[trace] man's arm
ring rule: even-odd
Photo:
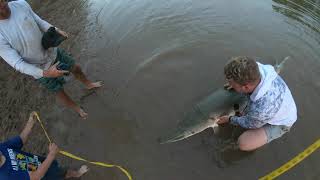
[[[22,73],[30,75],[37,79],[43,77],[57,77],[65,75],[63,74],[69,72],[64,70],[60,70],[56,69],[57,63],[49,68],[48,70],[43,70],[31,64],[25,62],[23,59],[16,50],[12,48],[8,42],[7,42],[0,33],[0,56],[11,66],[18,71]]]
[[[21,149],[26,142],[29,135],[35,122],[34,118],[34,113],[33,111],[30,115],[29,119],[23,130],[19,136],[14,136],[16,137],[11,138],[6,141],[0,144],[3,146],[10,148]]]
[[[34,20],[35,20],[39,27],[42,32],[46,32],[49,28],[53,26],[54,25],[52,25],[46,21],[44,20],[40,17],[34,12],[29,4],[25,1],[24,2],[25,4],[34,18]],[[65,32],[57,28],[56,29],[57,31],[64,36],[68,38],[68,34]]]
[[[52,25],[50,24],[46,21],[45,21],[39,17],[35,12],[34,14],[34,12],[31,8],[31,12],[35,20],[42,32],[46,32]]]
[[[253,118],[249,116],[240,116],[242,117],[234,116],[222,116],[217,119],[220,119],[216,122],[219,124],[230,123],[234,125],[238,125],[244,128],[249,129],[256,129],[261,127],[267,123],[263,121],[258,120],[260,119]]]
[[[4,37],[0,34],[0,56],[11,66],[18,71],[22,73],[30,75],[36,78],[38,78],[42,77],[43,71],[43,70],[33,65],[26,63],[16,50],[11,47],[11,46]]]
[[[46,32],[52,25],[46,21],[45,21],[42,19],[35,13],[34,12],[31,7],[28,3],[28,2],[24,0],[22,0],[18,1],[18,2],[27,8],[30,13],[31,14],[38,25],[40,29],[42,32]]]
[[[54,160],[56,156],[59,151],[59,150],[56,144],[52,143],[49,146],[49,153],[47,157],[38,168],[37,170],[33,172],[29,172],[30,180],[39,180],[44,177],[48,170],[50,166]]]
[[[267,123],[256,118],[248,116],[243,116],[239,117],[235,116],[233,116],[229,118],[231,124],[238,125],[244,128],[250,129],[254,129],[259,128],[263,126]]]
[[[35,119],[35,112],[31,112],[33,113],[30,113],[29,119],[23,130],[20,135],[21,141],[22,139],[23,144],[25,144],[32,129],[34,125],[36,120]]]

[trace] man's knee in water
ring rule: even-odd
[[[238,140],[238,146],[241,151],[251,151],[249,143],[243,138],[241,138],[241,135]]]
[[[267,138],[263,128],[258,128],[260,129],[250,130],[249,130],[243,133],[238,139],[238,145],[240,150],[245,151],[252,151],[259,148],[267,143]]]

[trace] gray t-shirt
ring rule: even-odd
[[[0,55],[7,63],[18,71],[32,76],[37,79],[43,77],[43,70],[48,69],[52,63],[55,59],[57,54],[56,48],[49,48],[49,50],[44,50],[41,44],[41,40],[44,31],[45,33],[52,25],[47,22],[43,20],[37,15],[33,11],[28,3],[24,0],[19,0],[17,1],[13,1],[8,3],[11,13],[10,17],[4,20],[0,20]]]

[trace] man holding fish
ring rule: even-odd
[[[287,132],[288,132],[297,119],[297,109],[293,98],[289,88],[273,66],[269,65],[265,65],[258,62],[249,57],[240,56],[238,57],[234,57],[224,66],[224,72],[227,82],[228,82],[226,88],[232,91],[243,94],[248,95],[248,102],[246,107],[240,115],[241,116],[221,116],[217,122],[219,124],[229,123],[234,125],[238,125],[248,130],[243,133],[238,139],[237,145],[240,150],[245,151],[252,151],[280,137]]]

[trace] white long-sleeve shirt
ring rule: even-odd
[[[45,51],[41,44],[41,40],[44,32],[48,30],[52,25],[45,21],[41,19],[38,15],[34,13],[29,4],[24,0],[19,0],[17,1],[13,1],[8,3],[11,13],[10,17],[4,20],[0,20],[0,56],[11,66],[18,71],[22,73],[30,75],[37,79],[43,77],[43,71],[49,68],[52,63],[55,59],[57,54],[56,48],[50,48]]]
[[[280,76],[279,76],[271,65],[265,65],[258,63],[259,69],[261,76],[261,81],[259,84],[250,96],[248,106],[244,112],[244,116],[238,117],[235,116],[231,117],[230,121],[232,124],[239,125],[245,128],[254,129],[259,128],[266,124],[277,125],[282,125],[290,127],[294,124],[297,119],[297,110],[296,105],[292,96],[291,92],[286,84]]]

